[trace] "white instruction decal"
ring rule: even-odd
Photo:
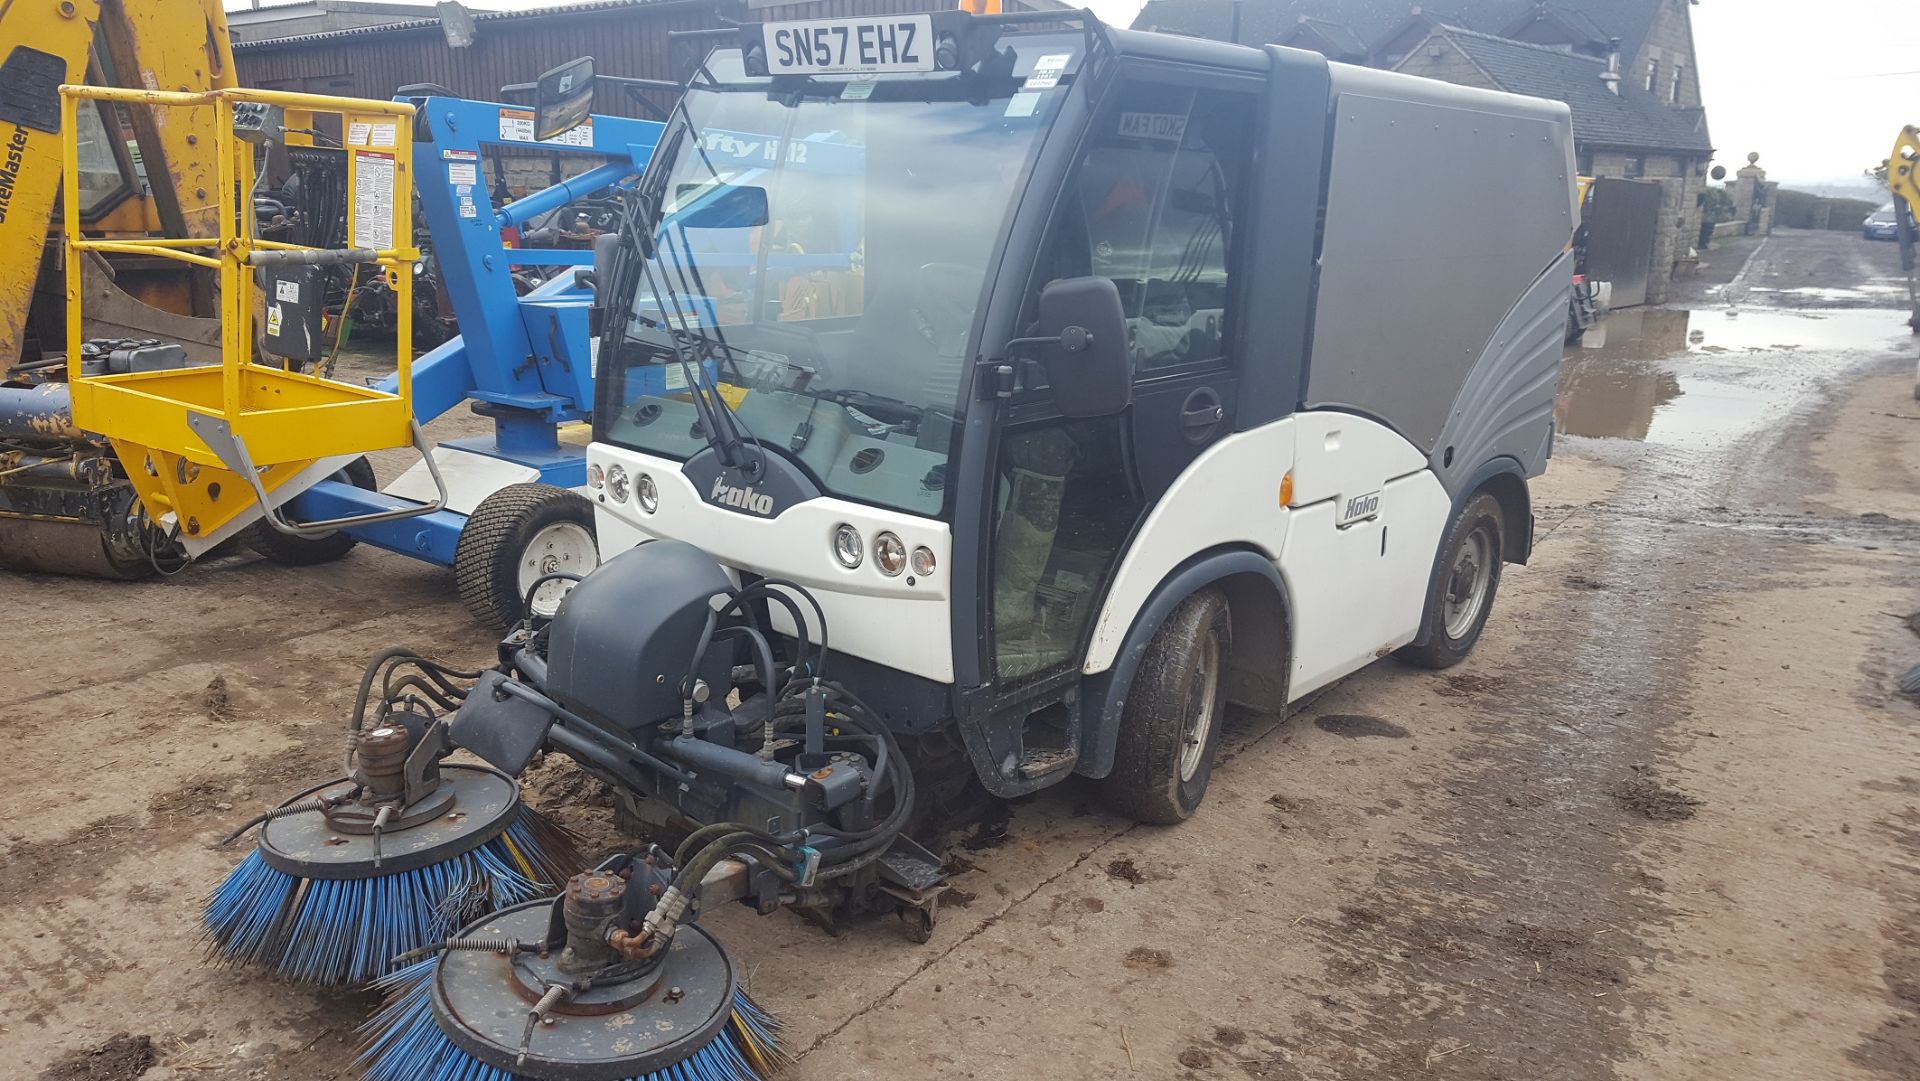
[[[499,137],[502,141],[523,142],[535,142],[534,111],[504,108],[499,111]],[[551,144],[585,147],[593,146],[592,121],[590,116],[580,124],[544,142]]]
[[[676,363],[667,365],[663,369],[663,378],[665,390],[685,390],[688,386],[688,379],[684,368],[681,364]]]
[[[347,143],[351,146],[363,146],[367,145],[371,129],[371,123],[363,121],[355,121],[348,126]]]
[[[1071,58],[1071,54],[1047,54],[1038,58],[1031,73],[1022,86],[1022,90],[1033,90],[1050,89],[1057,85]]]
[[[388,250],[394,247],[394,200],[396,169],[394,156],[390,154],[361,151],[354,153],[354,183],[352,247]]]
[[[1010,118],[1030,117],[1034,115],[1042,96],[1038,93],[1020,92],[1014,94],[1009,100],[1003,115]]]
[[[276,300],[297,303],[300,295],[299,282],[290,280],[278,280],[275,284]]]
[[[391,147],[397,146],[397,124],[393,122],[373,123],[369,140],[373,145]]]
[[[477,183],[477,165],[472,163],[456,163],[448,163],[448,182],[457,185],[472,185]]]

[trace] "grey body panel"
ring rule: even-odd
[[[1526,368],[1538,360],[1499,338],[1512,313],[1528,326],[1535,312],[1520,313],[1515,305],[1563,255],[1575,224],[1575,185],[1570,114],[1565,104],[1333,63],[1332,148],[1311,349],[1302,405],[1354,411],[1384,422],[1428,454],[1437,452],[1442,433],[1458,414],[1468,426],[1506,410],[1502,403],[1461,401],[1470,384],[1479,395],[1507,393],[1512,382],[1497,370],[1469,377],[1499,356]],[[1571,276],[1555,271],[1563,319]],[[1453,465],[1470,471],[1482,463],[1456,451]]]
[[[1464,380],[1439,438],[1429,453],[1430,465],[1450,495],[1456,495],[1482,464],[1500,457],[1516,459],[1528,477],[1544,471],[1553,433],[1553,411],[1565,341],[1573,254],[1567,250],[1542,273],[1500,324],[1491,341]]]

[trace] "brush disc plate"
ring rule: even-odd
[[[589,992],[556,1011],[554,1024],[537,1027],[524,1065],[515,1065],[532,1000],[525,981],[500,954],[452,951],[444,955],[433,978],[432,998],[435,1021],[450,1040],[473,1057],[512,1074],[549,1081],[619,1081],[666,1069],[712,1043],[726,1025],[733,1010],[737,983],[733,964],[719,944],[698,925],[686,925],[676,933],[657,984],[650,974],[632,984]],[[552,902],[541,900],[507,908],[463,929],[461,937],[506,937],[536,942],[545,936]],[[636,1005],[620,1008],[613,1003],[650,983],[654,992]]]
[[[318,812],[300,813],[268,821],[259,831],[258,847],[267,865],[303,879],[357,879],[401,873],[440,862],[475,848],[500,835],[511,825],[519,807],[518,784],[505,774],[480,766],[442,763],[440,795],[450,791],[455,799],[450,811],[414,825],[386,831],[379,842],[380,863],[375,867],[375,841],[371,835],[339,832]],[[345,778],[330,781],[295,795],[290,801],[343,792],[352,787]]]

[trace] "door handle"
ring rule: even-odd
[[[1178,420],[1184,437],[1191,443],[1198,444],[1207,440],[1223,421],[1225,416],[1224,405],[1217,393],[1210,388],[1200,387],[1189,393],[1180,407]]]

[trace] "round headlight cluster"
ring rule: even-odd
[[[933,550],[923,545],[910,549],[900,536],[890,531],[881,531],[871,539],[873,566],[886,577],[898,577],[905,571],[919,577],[926,577],[934,573],[937,563]],[[857,527],[848,523],[841,523],[834,530],[831,543],[835,558],[844,568],[853,569],[860,567],[866,554],[867,543]]]
[[[630,493],[630,482],[627,472],[621,465],[615,464],[608,467],[605,474],[605,481],[608,492],[616,502],[625,503]]]
[[[658,509],[659,494],[656,483],[650,474],[642,473],[635,480],[634,487],[637,503],[644,512],[652,513]]]

